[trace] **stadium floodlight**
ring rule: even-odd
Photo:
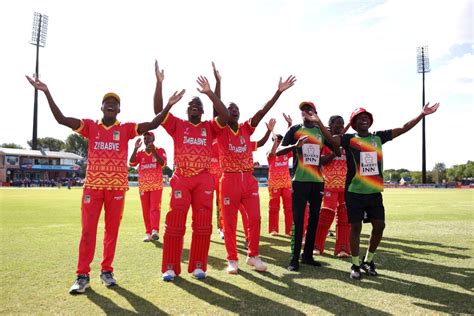
[[[418,73],[422,73],[422,108],[425,104],[425,73],[430,72],[429,58],[428,51],[428,46],[421,46],[417,48],[417,69]],[[426,184],[427,181],[426,176],[426,150],[425,135],[426,137],[425,130],[425,119],[423,116],[422,123],[422,184]]]
[[[36,65],[34,77],[39,79],[39,47],[45,47],[46,41],[47,32],[48,24],[48,16],[35,11],[33,23],[31,44],[36,46]],[[35,87],[34,100],[33,127],[32,149],[35,150],[37,149],[37,123],[38,101],[38,91]]]

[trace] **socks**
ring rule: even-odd
[[[364,259],[365,262],[370,262],[372,261],[375,254],[375,253],[368,252],[370,251],[368,249],[365,257],[365,261]]]
[[[351,258],[352,264],[358,266],[360,265],[360,261],[359,256],[352,256]]]

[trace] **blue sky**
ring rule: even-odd
[[[36,10],[49,16],[49,27],[46,47],[40,50],[40,76],[48,85],[56,102],[66,116],[100,119],[100,99],[106,91],[116,91],[122,98],[121,121],[149,121],[153,118],[152,99],[155,85],[154,60],[158,59],[165,72],[164,93],[166,98],[175,90],[186,88],[185,98],[171,110],[175,115],[185,118],[186,101],[197,93],[195,80],[198,75],[207,75],[213,85],[211,61],[215,62],[222,76],[222,98],[225,104],[233,100],[240,106],[242,120],[251,117],[276,91],[279,78],[294,74],[298,80],[294,87],[285,92],[264,120],[276,117],[278,133],[284,133],[286,127],[281,112],[290,113],[295,123],[302,121],[297,106],[303,100],[314,101],[324,122],[333,114],[341,114],[347,121],[353,109],[362,105],[375,115],[372,131],[400,127],[421,111],[421,75],[416,72],[416,47],[422,45],[429,45],[431,72],[426,75],[426,101],[442,103],[438,112],[427,118],[427,168],[431,169],[438,161],[450,166],[474,159],[473,150],[469,140],[472,136],[474,59],[472,25],[473,1],[433,1],[411,0],[363,1],[306,1],[294,0],[266,1],[139,1],[2,1],[0,7],[3,17],[0,22],[3,35],[0,63],[0,75],[2,114],[0,118],[0,143],[13,142],[27,147],[26,141],[32,138],[33,90],[23,75],[33,73],[35,65],[35,47],[29,44],[33,15]],[[421,169],[421,124],[407,134],[384,146],[385,168]],[[38,136],[65,139],[72,132],[55,122],[44,97],[40,94]],[[165,148],[172,158],[172,141],[160,126],[157,132],[157,144]],[[265,152],[271,147],[269,143],[255,154],[256,161],[266,165]],[[211,103],[205,99],[206,120],[212,114]],[[264,134],[265,126],[262,122],[255,134],[255,140]]]

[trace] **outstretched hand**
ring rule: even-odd
[[[212,62],[212,65],[214,74],[216,81],[220,81],[221,79],[221,77],[219,71],[217,70],[214,62]]]
[[[180,91],[182,92],[175,91],[173,95],[169,98],[168,105],[172,106],[181,100],[185,93],[185,89],[184,89]]]
[[[429,115],[437,111],[437,110],[440,105],[439,103],[434,104],[433,106],[429,107],[429,103],[427,103],[423,108],[422,113],[424,116]]]
[[[205,94],[211,92],[211,90],[209,82],[207,78],[203,76],[199,76],[196,81],[199,85],[201,87],[196,89],[201,93]]]
[[[292,118],[290,117],[291,116],[284,113],[282,113],[285,120],[288,124],[290,127],[292,124]]]
[[[278,84],[278,89],[281,93],[282,92],[293,86],[296,81],[296,80],[295,76],[291,75],[283,82],[282,83],[282,79],[280,76],[279,86]]]
[[[140,148],[142,143],[140,138],[138,138],[135,143],[135,147],[133,148],[138,149]]]
[[[162,68],[161,72],[158,64],[158,62],[159,61],[155,60],[155,72],[157,80],[157,81],[162,82],[163,82],[164,78],[164,71]]]
[[[28,76],[25,76],[32,86],[41,91],[46,92],[48,91],[48,88],[46,84],[42,82],[37,78],[34,80]]]
[[[276,124],[276,119],[272,118],[271,118],[268,123],[265,123],[267,127],[268,131],[273,132],[274,127]]]

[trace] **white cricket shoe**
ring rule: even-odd
[[[256,256],[252,257],[248,256],[246,260],[247,265],[252,266],[254,267],[256,271],[263,272],[264,272],[267,270],[267,266],[263,262],[259,256]]]
[[[227,273],[232,274],[237,274],[238,272],[238,262],[235,260],[229,260],[228,263],[228,267],[226,269]]]

